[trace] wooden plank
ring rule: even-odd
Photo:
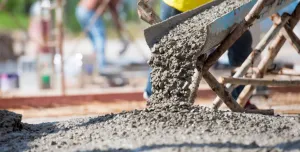
[[[296,49],[299,54],[300,54],[300,40],[290,27],[286,26],[285,26],[282,32],[283,32],[283,34],[289,43]]]
[[[220,81],[222,82],[219,82],[225,84],[227,83],[243,85],[247,85],[262,86],[283,86],[281,87],[288,86],[286,87],[295,86],[300,86],[300,80],[281,80],[271,79],[273,80],[266,79],[262,79],[244,78],[238,78],[226,77],[222,77]]]
[[[138,14],[141,19],[151,25],[161,22],[161,19],[160,18],[154,11],[147,3],[149,0],[139,0],[137,4],[138,6]]]
[[[227,91],[225,86],[220,84],[210,72],[205,72],[203,75],[203,77],[209,85],[214,92],[221,98],[228,107],[228,108],[234,112],[242,112],[244,111],[242,107],[236,102],[228,91]]]

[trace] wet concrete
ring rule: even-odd
[[[222,111],[215,112],[208,108],[200,107],[190,107],[184,110],[162,111],[138,110],[116,114],[111,114],[103,116],[77,119],[56,123],[36,124],[38,125],[23,124],[23,130],[11,132],[0,136],[0,147],[1,151],[299,151],[300,147],[300,117],[294,117],[264,116],[263,115],[245,114]]]
[[[22,115],[18,114],[5,110],[0,110],[0,136],[5,134],[8,133],[22,129],[21,118],[22,120]]]
[[[290,117],[268,116],[218,111],[214,111],[208,108],[198,107],[192,106],[193,103],[189,102],[190,89],[189,88],[196,64],[195,62],[198,57],[207,52],[201,52],[202,45],[204,44],[206,37],[205,26],[210,22],[223,14],[236,8],[249,0],[228,0],[220,5],[192,18],[176,27],[156,45],[152,49],[153,54],[150,63],[153,69],[152,78],[153,82],[154,94],[149,101],[149,107],[144,110],[138,110],[96,117],[76,119],[62,122],[32,125],[28,124],[22,124],[23,128],[20,130],[15,130],[5,133],[0,136],[0,150],[3,151],[198,151],[277,151],[300,151],[300,117]]]
[[[199,56],[209,52],[202,52],[202,48],[205,43],[207,34],[206,26],[218,18],[228,13],[251,0],[227,0],[216,6],[211,8],[189,19],[178,25],[173,29],[156,44],[151,48],[152,56],[149,63],[153,70],[151,74],[153,89],[153,94],[149,100],[149,104],[151,107],[158,108],[164,107],[169,108],[175,106],[181,106],[185,107],[193,105],[193,100],[189,100],[191,92],[192,77],[193,77],[196,66],[196,61]]]

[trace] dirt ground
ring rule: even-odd
[[[128,111],[136,109],[140,110],[146,108],[146,101],[125,101],[113,102],[109,103],[107,102],[103,103],[94,101],[88,104],[78,105],[62,106],[58,105],[54,107],[48,108],[34,108],[28,107],[21,109],[7,109],[9,110],[23,115],[23,122],[34,124],[46,122],[65,121],[74,118],[81,118],[89,116],[96,116],[108,114],[113,113],[118,113],[124,111]],[[255,104],[262,109],[268,109],[270,108],[275,109],[276,113],[280,114],[291,115],[296,115],[300,114],[300,95],[296,93],[282,93],[273,95],[268,99],[260,97],[251,99],[251,102]],[[195,104],[207,107],[211,107],[212,98],[200,99],[202,98],[197,98]],[[223,104],[222,109],[228,109]]]
[[[62,121],[74,118],[80,118],[88,116],[96,116],[108,114],[113,113],[119,113],[123,111],[128,111],[137,109],[140,110],[145,108],[146,106],[146,101],[121,101],[117,102],[105,103],[98,102],[94,101],[96,102],[90,102],[89,104],[77,105],[63,106],[59,106],[48,108],[34,108],[28,107],[21,109],[7,109],[16,113],[22,114],[23,118],[23,122],[34,124],[47,122]],[[209,107],[210,105],[211,100],[209,99],[198,99],[195,104]]]
[[[244,114],[239,114],[228,112],[214,112],[208,108],[200,107],[195,107],[184,112],[168,111],[159,111],[153,112],[145,110],[146,105],[146,101],[123,101],[111,103],[105,103],[93,102],[89,104],[72,106],[60,106],[49,108],[32,108],[28,107],[24,109],[8,109],[23,115],[22,123],[22,129],[6,134],[0,135],[0,148],[4,151],[99,151],[195,151],[260,151],[267,152],[290,151],[299,151],[300,147],[300,129],[300,117],[294,113],[300,113],[300,101],[299,94],[291,94],[275,94],[270,99],[256,98],[252,101],[260,108],[274,108],[278,113],[293,114],[293,116],[268,116]],[[197,98],[196,105],[210,107],[212,99],[201,99]],[[19,126],[19,118],[13,121]],[[221,109],[226,109],[224,105]]]

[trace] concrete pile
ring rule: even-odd
[[[299,151],[300,147],[300,117],[280,117],[238,113],[234,113],[227,111],[214,111],[208,108],[194,106],[189,100],[191,78],[194,72],[196,57],[206,53],[200,51],[206,39],[206,26],[215,19],[251,0],[226,0],[218,6],[212,8],[184,22],[176,27],[157,44],[151,49],[153,54],[150,63],[153,69],[152,75],[154,94],[149,101],[149,107],[144,110],[137,110],[91,118],[77,119],[63,122],[39,124],[35,125],[27,124],[21,124],[22,128],[17,127],[5,133],[0,136],[0,151],[197,151]],[[8,126],[18,126],[17,123]],[[14,120],[8,122],[20,122]]]
[[[98,117],[79,119],[56,123],[49,123],[33,125],[27,124],[23,124],[23,129],[0,136],[0,147],[1,151],[153,151],[235,151],[299,151],[300,147],[300,117],[283,117],[256,115],[227,112],[221,111],[215,112],[208,108],[198,107],[189,107],[184,110],[178,111],[160,111],[138,110],[116,114],[111,114]]]
[[[14,131],[18,131],[22,129],[21,118],[22,120],[22,115],[7,111],[8,110],[0,110],[0,136]]]

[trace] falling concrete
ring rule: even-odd
[[[185,107],[193,105],[193,100],[189,100],[191,92],[192,79],[196,65],[197,58],[201,55],[208,53],[209,52],[202,52],[202,48],[205,43],[207,34],[206,27],[211,23],[222,16],[236,9],[246,3],[250,2],[250,0],[227,0],[216,6],[215,6],[193,17],[178,25],[173,29],[156,44],[151,48],[152,56],[149,62],[152,68],[151,76],[152,80],[153,94],[150,99],[148,104],[152,107],[156,108],[160,107],[170,108],[174,106],[178,106]]]

